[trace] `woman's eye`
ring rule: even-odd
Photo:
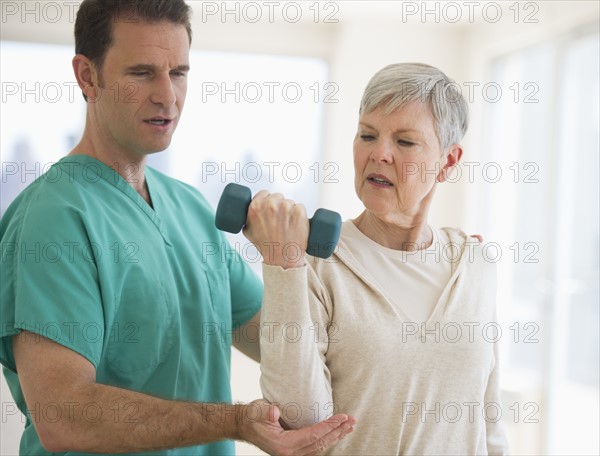
[[[415,144],[409,141],[402,140],[398,140],[398,144],[402,146],[409,147],[414,145]]]
[[[364,141],[370,141],[374,139],[374,137],[373,135],[363,134],[359,137]]]

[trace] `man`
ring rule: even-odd
[[[188,6],[181,0],[86,0],[80,5],[75,26],[76,50],[72,68],[88,103],[85,130],[78,145],[16,199],[0,222],[2,244],[0,357],[12,394],[27,420],[20,448],[22,454],[159,452],[163,454],[233,454],[233,439],[246,440],[273,454],[316,454],[351,431],[355,419],[342,415],[300,431],[284,431],[279,424],[279,409],[262,400],[246,405],[232,405],[229,384],[230,343],[258,362],[258,343],[242,338],[246,325],[259,323],[262,286],[236,253],[224,248],[215,255],[213,247],[226,245],[223,235],[215,229],[211,210],[197,190],[145,167],[146,155],[166,149],[181,115],[187,88],[188,59],[191,36]]]

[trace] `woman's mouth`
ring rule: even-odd
[[[393,185],[388,179],[383,176],[379,175],[371,175],[367,177],[367,180],[371,183],[376,186],[383,187],[392,187]]]

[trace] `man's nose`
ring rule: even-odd
[[[170,75],[162,75],[155,80],[155,81],[150,99],[153,103],[160,104],[166,106],[170,106],[174,104],[176,100],[176,93],[174,89],[173,82]]]

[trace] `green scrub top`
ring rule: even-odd
[[[0,361],[16,404],[27,418],[20,448],[21,454],[48,454],[41,445],[31,420],[33,414],[46,413],[56,415],[56,410],[27,410],[15,366],[11,337],[23,330],[39,334],[65,346],[87,358],[96,367],[98,383],[112,385],[169,399],[202,402],[231,402],[230,381],[230,357],[232,329],[252,318],[261,307],[262,283],[214,226],[214,215],[208,203],[196,189],[147,167],[145,171],[152,207],[112,168],[88,156],[78,155],[63,158],[19,195],[0,221],[1,256],[0,283]],[[160,452],[149,454],[235,454],[233,441]],[[95,404],[76,404],[71,411],[93,420],[99,414],[120,414],[115,419],[135,419],[134,407],[100,411]]]

